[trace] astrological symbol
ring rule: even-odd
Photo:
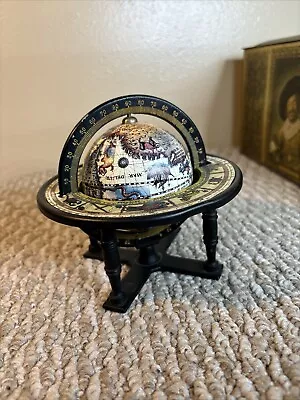
[[[100,115],[101,117],[105,117],[107,113],[105,109],[100,111]]]
[[[162,107],[161,107],[163,111],[167,111],[168,110],[168,106],[166,105],[162,105]]]
[[[71,159],[72,157],[73,159],[73,153],[72,152],[68,152],[67,154],[67,158]]]
[[[213,184],[216,183],[216,184],[221,182],[222,181],[222,177],[211,177],[208,182],[209,184]]]
[[[152,108],[155,108],[157,105],[156,101],[151,101],[151,103],[150,103]]]
[[[112,107],[113,111],[117,111],[119,109],[119,105],[117,104],[116,104],[112,105]]]
[[[191,134],[194,133],[194,129],[195,128],[191,127],[190,126],[189,131]]]
[[[139,106],[143,106],[144,104],[144,100],[139,99],[138,102],[137,102]]]
[[[173,115],[176,119],[178,117],[179,113],[178,112],[174,110],[173,113]]]
[[[82,127],[79,131],[80,134],[83,135],[86,133],[86,128],[84,127]]]
[[[73,141],[73,145],[76,146],[80,145],[79,144],[78,138],[77,140],[76,137]]]
[[[187,120],[186,119],[182,119],[182,121],[181,121],[184,126],[187,122]]]
[[[69,165],[65,165],[64,170],[66,172],[70,171],[70,166]]]
[[[125,102],[125,106],[127,107],[131,106],[131,102],[132,101],[128,100],[126,101]]]
[[[89,121],[89,122],[91,125],[95,125],[96,121],[96,120],[93,116]]]

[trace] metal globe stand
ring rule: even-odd
[[[123,313],[127,311],[145,283],[153,272],[171,272],[196,276],[209,279],[219,279],[224,266],[215,258],[218,239],[217,209],[232,200],[242,188],[242,173],[234,163],[216,156],[207,156],[201,136],[195,125],[185,113],[173,104],[155,97],[142,95],[132,95],[111,100],[97,107],[78,123],[67,140],[61,156],[58,176],[53,177],[40,188],[37,198],[38,206],[44,215],[57,222],[78,227],[90,237],[90,247],[83,257],[104,261],[106,273],[111,284],[111,292],[103,307],[108,310]],[[154,199],[117,202],[110,206],[107,201],[94,200],[82,195],[79,190],[78,173],[80,156],[91,137],[104,125],[114,119],[131,113],[153,115],[163,119],[172,125],[182,134],[191,153],[195,170],[195,181],[191,187],[183,190],[178,194],[172,194]],[[206,249],[206,260],[198,260],[172,256],[167,254],[167,250],[179,232],[181,225],[188,217],[202,213],[203,225],[203,239]],[[129,266],[129,272],[121,279],[122,262]]]

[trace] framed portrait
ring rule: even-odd
[[[244,58],[244,97],[242,139],[241,151],[249,157],[300,185],[300,36],[263,43],[254,47],[245,49]]]
[[[271,55],[270,88],[269,115],[267,127],[264,157],[266,165],[290,178],[295,181],[299,180],[300,174],[300,46],[295,48],[288,47],[274,50]]]

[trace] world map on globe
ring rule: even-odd
[[[137,123],[123,123],[112,128],[102,135],[92,146],[85,159],[82,177],[81,189],[84,194],[95,198],[113,200],[132,200],[156,197],[179,190],[192,184],[193,178],[193,169],[191,159],[187,147],[170,133],[163,129],[147,123]]]

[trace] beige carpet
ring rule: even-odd
[[[218,283],[192,277],[155,273],[127,314],[121,315],[103,311],[101,306],[109,293],[109,284],[100,262],[82,259],[89,242],[79,230],[54,223],[42,216],[37,209],[35,199],[37,189],[54,171],[19,179],[1,187],[0,302],[0,399],[21,399],[175,399],[252,399],[293,400],[300,399],[300,280],[300,191],[296,186],[235,152],[223,153],[239,164],[245,175],[244,188],[237,198],[219,211],[219,237],[218,257],[226,267]],[[201,217],[197,216],[187,221],[170,252],[192,257],[204,257],[204,249],[199,236]]]

